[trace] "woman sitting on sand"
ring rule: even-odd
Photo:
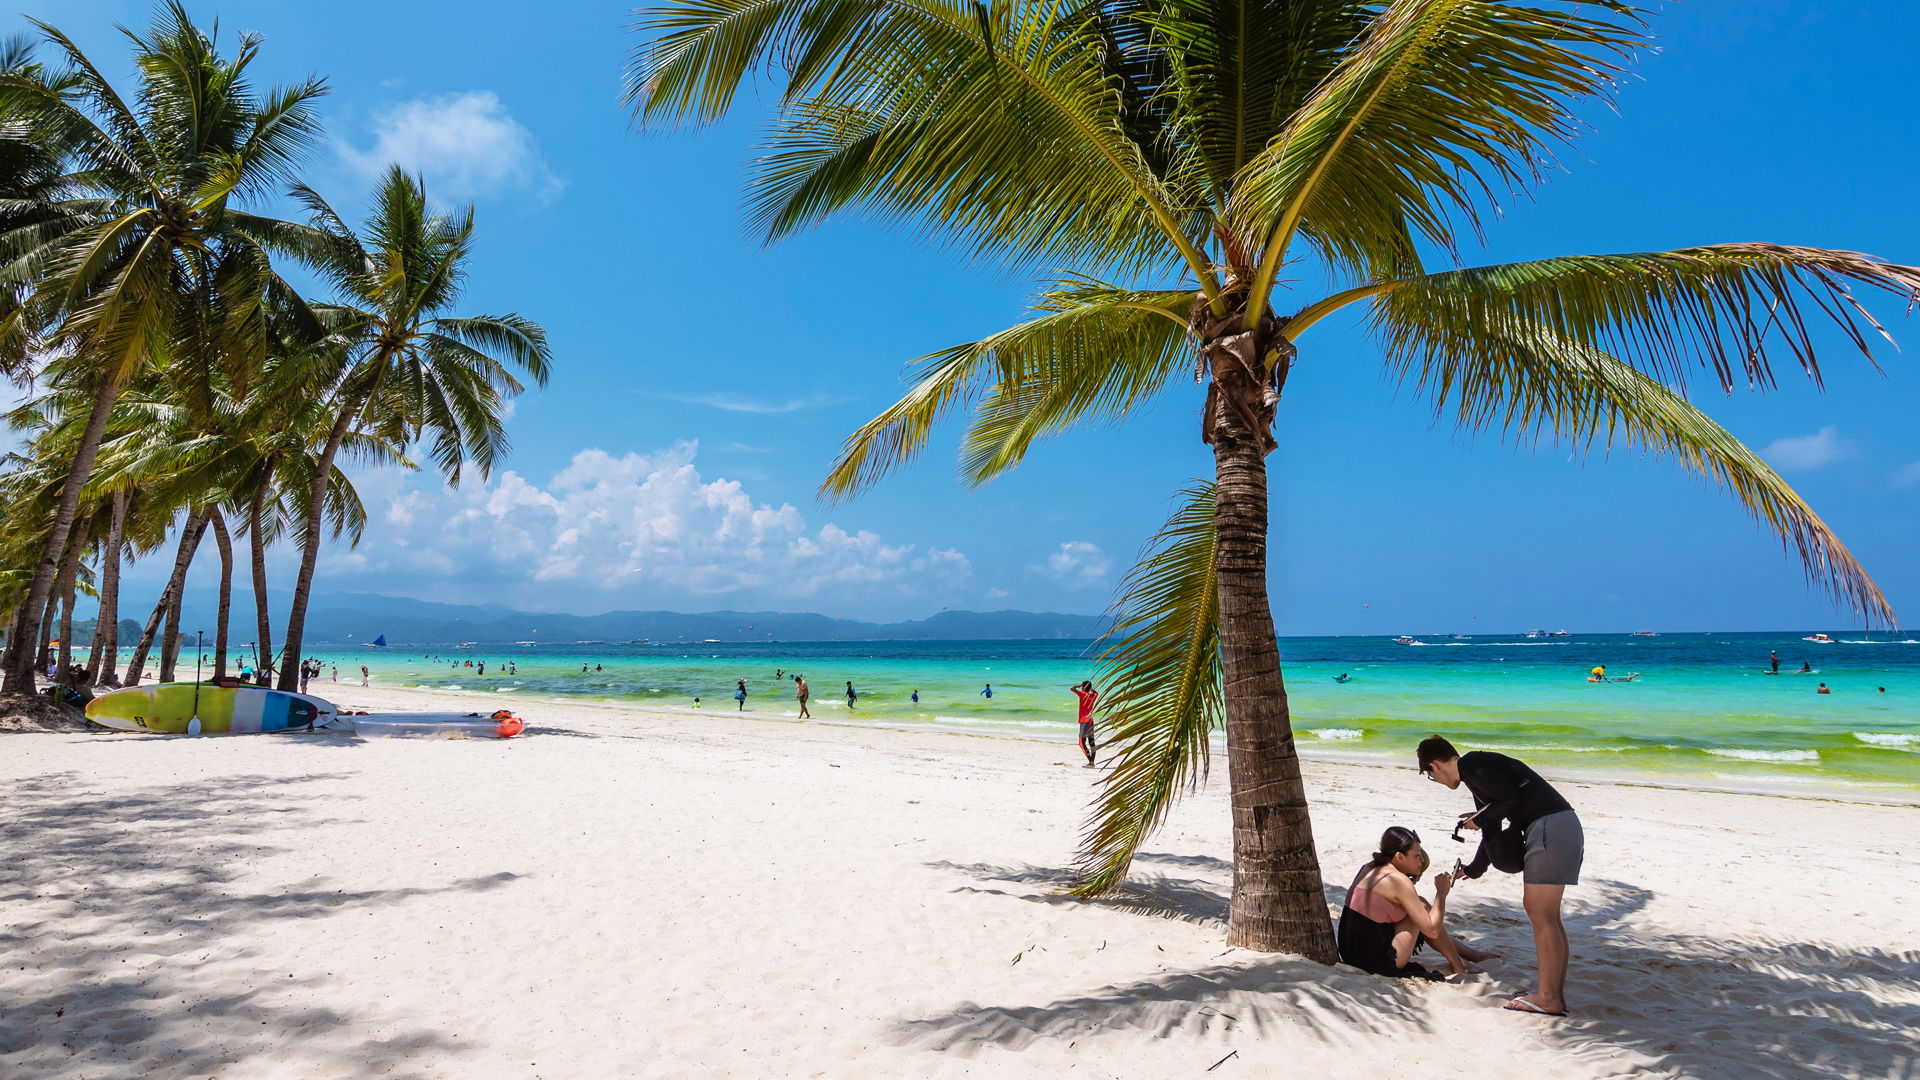
[[[1354,877],[1338,927],[1338,944],[1341,961],[1371,973],[1385,976],[1439,979],[1444,977],[1410,960],[1422,939],[1430,943],[1448,960],[1453,975],[1479,972],[1470,961],[1485,961],[1496,957],[1455,943],[1444,929],[1446,899],[1452,883],[1452,874],[1439,874],[1435,881],[1436,900],[1430,906],[1418,894],[1413,883],[1430,865],[1416,832],[1397,826],[1388,828],[1381,837],[1380,848]]]

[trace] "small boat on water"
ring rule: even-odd
[[[362,647],[371,648],[384,648],[388,646],[383,634],[377,637],[373,642],[368,642],[362,643]]]
[[[1420,643],[1414,637],[1402,635],[1391,639],[1396,643],[1404,645],[1411,645]]]
[[[1803,637],[1801,640],[1818,643],[1834,643],[1834,639],[1824,633],[1816,633],[1812,635]]]
[[[1647,630],[1633,631],[1630,636],[1639,637],[1656,637],[1661,635],[1658,632]]]
[[[1561,629],[1555,631],[1548,635],[1551,637],[1570,637],[1570,633],[1566,629]]]
[[[1530,629],[1525,632],[1524,637],[1531,639],[1548,636],[1544,630],[1540,629]]]

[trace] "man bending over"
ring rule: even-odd
[[[1524,843],[1524,907],[1532,924],[1539,971],[1539,989],[1509,1001],[1507,1009],[1556,1016],[1567,1014],[1564,987],[1570,947],[1560,913],[1565,886],[1577,884],[1584,853],[1584,836],[1579,818],[1566,800],[1530,767],[1509,756],[1481,750],[1461,755],[1447,740],[1437,735],[1423,740],[1416,749],[1420,772],[1454,790],[1464,783],[1473,796],[1477,810],[1462,817],[1462,827],[1482,832],[1476,859],[1463,870],[1467,878],[1478,878],[1495,858],[1502,840]]]

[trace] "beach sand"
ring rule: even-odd
[[[362,740],[342,733],[201,738],[36,732],[2,735],[0,1074],[8,1078],[187,1077],[1298,1077],[1913,1076],[1920,1059],[1919,809],[1579,782],[1560,785],[1587,826],[1585,883],[1568,891],[1573,1016],[1556,1020],[1504,1012],[1499,1005],[1532,984],[1532,947],[1516,878],[1493,875],[1455,890],[1455,932],[1507,959],[1459,983],[1412,985],[1224,945],[1231,848],[1223,777],[1183,803],[1145,849],[1123,896],[1089,903],[1060,895],[1094,780],[1068,744],[737,718],[721,709],[699,717],[522,701],[533,731],[513,741]],[[1469,801],[1402,769],[1308,762],[1306,778],[1332,902],[1388,823],[1418,828],[1442,867],[1467,848],[1447,840],[1448,823]],[[473,710],[479,699],[327,686],[318,689],[347,707]]]

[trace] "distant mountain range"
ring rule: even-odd
[[[572,644],[579,641],[760,641],[1091,639],[1099,636],[1106,622],[1099,616],[1005,610],[996,612],[944,611],[923,620],[881,624],[801,612],[718,612],[616,611],[594,616],[520,612],[502,605],[462,606],[365,593],[316,594],[306,620],[306,640],[315,644],[361,644],[383,635],[390,645],[466,642],[487,643],[534,641],[544,644]],[[233,633],[250,639],[251,609],[235,607]]]

